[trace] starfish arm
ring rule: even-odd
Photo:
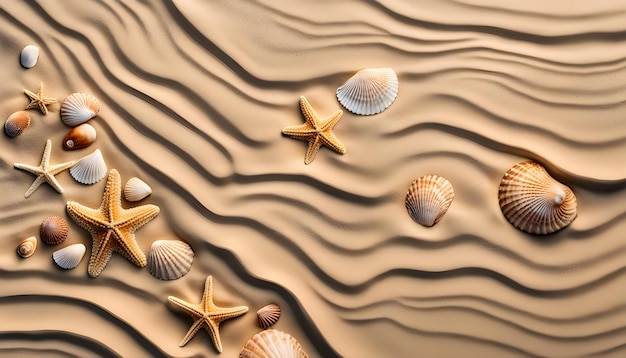
[[[195,321],[188,331],[179,344],[179,347],[182,347],[186,345],[204,325],[205,321],[201,318]]]
[[[332,132],[327,132],[320,136],[321,137],[320,139],[322,143],[330,148],[335,151],[341,154],[345,154],[346,152],[346,147],[336,138]]]
[[[306,154],[305,155],[304,163],[308,165],[309,164],[313,161],[321,145],[320,138],[320,136],[316,136],[313,140],[309,141],[309,143]]]
[[[160,209],[157,205],[148,204],[126,209],[120,207],[116,217],[111,218],[115,221],[115,225],[123,229],[130,228],[133,232],[146,224],[153,219],[160,213]]]
[[[51,145],[51,141],[52,140],[48,139],[45,146],[41,161],[40,166],[42,170],[47,171],[48,169],[51,153],[52,146]]]
[[[320,122],[318,117],[316,113],[308,101],[304,96],[300,96],[300,107],[304,117],[305,117],[306,123],[315,129],[319,128]]]
[[[108,230],[106,233],[92,234],[93,239],[92,250],[88,267],[88,275],[93,278],[97,277],[101,273],[108,263],[112,255],[114,240],[112,237],[112,230]]]
[[[189,303],[178,298],[173,296],[168,296],[168,300],[189,314],[194,318],[194,320],[199,317],[203,317],[204,313],[202,309],[201,310],[201,305],[197,305]]]
[[[206,330],[209,334],[214,345],[214,346],[220,354],[223,350],[219,333],[219,322],[215,322],[214,320],[210,319],[206,320],[205,321],[206,324],[204,326]]]
[[[67,162],[54,165],[48,168],[47,172],[53,175],[55,175],[65,170],[70,168],[75,165],[78,161],[69,161],[71,162]]]
[[[59,193],[63,193],[63,189],[61,185],[52,174],[48,173],[46,173],[43,177],[46,182],[51,186]]]
[[[291,137],[298,139],[307,140],[307,138],[311,137],[316,135],[316,130],[307,124],[302,124],[304,125],[289,126],[283,129],[282,133]]]
[[[341,118],[343,114],[343,110],[338,110],[332,114],[322,123],[321,128],[322,131],[327,131],[332,130]]]
[[[120,228],[114,229],[116,240],[116,244],[114,250],[119,253],[130,261],[135,265],[139,267],[145,267],[147,264],[147,260],[145,255],[139,246],[137,242],[133,233],[128,229],[124,230]]]
[[[41,169],[41,167],[37,167],[25,164],[19,163],[14,163],[14,168],[26,171],[36,175],[43,175],[44,173]]]
[[[108,228],[110,224],[108,220],[99,210],[90,208],[76,202],[68,201],[66,205],[66,209],[71,218],[80,226],[87,230],[91,233]]]
[[[31,185],[24,195],[25,199],[26,198],[30,197],[39,186],[44,182],[44,178],[46,178],[42,175],[39,175]]]

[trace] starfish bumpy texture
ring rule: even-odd
[[[320,147],[324,145],[341,154],[346,152],[345,146],[336,138],[332,132],[333,127],[337,124],[343,113],[340,109],[324,119],[320,119],[305,97],[301,95],[300,100],[301,110],[305,118],[305,123],[297,126],[290,126],[283,129],[282,133],[296,139],[307,141],[309,142],[307,151],[305,157],[305,164],[310,164],[314,159]]]
[[[159,214],[160,210],[158,206],[149,204],[127,209],[121,207],[121,197],[122,189],[121,178],[117,170],[112,169],[108,176],[101,205],[98,209],[92,209],[76,202],[67,202],[66,206],[70,217],[79,225],[91,233],[93,240],[92,250],[88,270],[89,277],[97,277],[105,267],[110,259],[113,251],[118,252],[138,267],[145,267],[147,263],[146,257],[137,244],[135,236],[135,231],[147,223]]]
[[[45,116],[48,112],[47,106],[57,102],[57,100],[53,98],[48,98],[44,96],[43,89],[43,84],[44,83],[40,82],[40,87],[38,93],[34,93],[34,92],[24,89],[24,93],[29,97],[30,103],[26,106],[25,110],[32,109],[39,109]]]
[[[219,326],[222,321],[240,316],[244,314],[248,311],[248,307],[244,306],[239,306],[227,308],[219,307],[214,304],[213,297],[212,276],[208,276],[206,280],[202,299],[199,304],[192,304],[175,297],[169,295],[168,300],[181,308],[193,318],[194,322],[183,339],[180,344],[181,347],[187,344],[192,337],[203,327],[207,330],[218,352],[222,352],[222,346],[219,333]]]

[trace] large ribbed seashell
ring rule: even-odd
[[[124,196],[126,200],[132,202],[139,201],[150,195],[152,191],[151,187],[146,183],[140,179],[135,177],[131,177],[127,182],[124,187]]]
[[[86,247],[83,243],[76,244],[70,245],[62,249],[53,252],[53,259],[58,266],[64,269],[72,269],[76,267],[81,261],[86,251]]]
[[[257,315],[259,326],[264,329],[268,328],[275,324],[279,319],[281,315],[281,308],[276,304],[272,303],[263,307],[257,311]]]
[[[287,333],[278,330],[270,329],[256,334],[244,346],[239,355],[240,358],[308,358],[307,354],[303,349],[298,341],[292,336]]]
[[[356,114],[365,115],[373,115],[381,112],[391,105],[394,101],[397,95],[399,86],[398,79],[395,72],[390,68],[368,68],[359,71],[347,81],[337,89],[336,94],[339,102],[348,110]]]
[[[10,115],[5,122],[4,127],[6,134],[10,137],[15,137],[22,133],[22,131],[29,127],[30,123],[30,115],[25,111],[17,111]]]
[[[72,177],[77,181],[84,184],[93,184],[103,179],[107,174],[107,167],[101,152],[98,148],[94,152],[82,158],[73,166],[69,170]]]
[[[33,255],[36,250],[38,243],[36,237],[32,236],[25,239],[18,245],[17,250],[18,255],[24,258],[27,258]]]
[[[450,182],[445,178],[435,175],[427,175],[414,180],[410,186],[407,193],[405,204],[409,214],[413,220],[422,225],[430,227],[437,223],[443,216],[446,212],[451,204],[454,197],[454,191]]]
[[[193,263],[194,253],[189,244],[179,240],[157,240],[152,244],[147,256],[147,270],[155,277],[162,280],[173,280],[181,277],[188,273]]]
[[[73,127],[83,123],[96,116],[101,108],[98,101],[93,95],[82,93],[73,93],[64,100],[60,110],[62,120],[65,125]]]
[[[577,214],[577,200],[571,189],[565,185],[560,183],[550,176],[543,166],[535,162],[527,161],[515,165],[505,173],[499,188],[499,204],[504,215],[511,224],[522,231],[533,234],[549,234],[557,231],[569,225],[575,218]]]
[[[40,236],[42,240],[46,243],[51,245],[58,244],[64,241],[67,237],[69,231],[69,227],[66,221],[61,217],[56,215],[52,215],[45,218],[40,227]]]
[[[25,68],[31,68],[35,66],[38,60],[39,54],[39,50],[37,46],[31,45],[26,45],[22,50],[20,54],[20,64]]]
[[[72,150],[77,149],[84,148],[90,145],[95,141],[96,137],[96,131],[94,127],[87,123],[83,123],[71,129],[63,139],[63,147],[68,150]]]

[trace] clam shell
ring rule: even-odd
[[[98,148],[94,152],[82,158],[73,166],[69,170],[72,177],[81,184],[93,184],[103,179],[107,174],[107,167],[101,152]]]
[[[12,138],[17,136],[22,133],[22,131],[29,127],[30,123],[30,115],[25,111],[17,111],[10,115],[5,122],[4,128],[7,135]]]
[[[55,251],[52,255],[55,262],[58,266],[64,269],[72,269],[76,267],[81,261],[86,251],[86,248],[84,244],[79,243],[79,244],[70,245],[62,249]]]
[[[256,334],[244,346],[239,355],[240,358],[308,358],[307,354],[296,339],[287,333],[278,330],[270,329]]]
[[[181,277],[188,273],[193,263],[194,253],[189,244],[179,240],[157,240],[152,244],[147,256],[147,270],[155,277],[162,280],[173,280]]]
[[[549,234],[557,231],[569,225],[575,218],[577,214],[577,200],[571,189],[565,185],[560,183],[550,176],[543,166],[535,162],[527,161],[516,164],[506,172],[500,184],[499,191],[499,204],[504,215],[511,224],[522,231],[533,234]]]
[[[39,54],[39,50],[37,46],[31,45],[26,45],[22,50],[20,54],[20,64],[25,68],[31,68],[35,66],[38,60]]]
[[[405,204],[409,214],[413,220],[422,225],[430,227],[437,223],[447,211],[451,204],[454,197],[454,191],[450,182],[445,178],[435,175],[427,175],[419,178],[413,181],[407,192]]]
[[[67,237],[69,231],[69,227],[66,221],[61,217],[56,215],[52,215],[45,218],[40,227],[40,236],[42,240],[46,243],[51,245],[58,244],[64,241]]]
[[[94,127],[87,123],[83,123],[71,129],[63,139],[63,147],[68,150],[80,149],[86,147],[90,145],[95,141],[96,137],[96,131]]]
[[[150,186],[139,178],[133,177],[128,180],[124,187],[124,195],[126,200],[132,202],[139,201],[150,195],[153,192]]]
[[[27,258],[33,255],[36,250],[38,243],[37,238],[33,236],[25,239],[17,246],[17,251],[18,255],[24,258]]]
[[[349,111],[361,115],[373,115],[381,112],[391,105],[394,101],[397,95],[399,86],[398,79],[395,72],[390,68],[368,68],[359,71],[336,90],[337,100]]]
[[[83,123],[96,116],[101,108],[98,101],[93,95],[82,93],[73,93],[64,100],[60,110],[62,120],[65,125],[73,127]]]
[[[268,328],[275,324],[279,319],[281,315],[281,308],[276,304],[272,303],[263,307],[257,311],[257,315],[259,326],[264,329]]]

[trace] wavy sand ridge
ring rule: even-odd
[[[103,107],[92,122],[99,134],[94,146],[69,153],[61,149],[61,140],[69,129],[61,123],[57,104],[46,117],[33,111],[31,127],[15,139],[0,137],[0,181],[4,190],[0,200],[0,351],[3,356],[217,356],[208,336],[202,331],[183,348],[177,347],[191,322],[166,303],[169,295],[198,303],[206,275],[214,276],[216,304],[250,306],[250,313],[225,323],[220,331],[225,356],[235,356],[257,329],[255,310],[276,301],[284,312],[276,327],[295,336],[312,357],[595,356],[620,357],[626,354],[626,156],[626,22],[626,5],[606,0],[570,7],[540,0],[514,4],[485,0],[380,1],[264,1],[96,2],[11,2],[0,7],[2,79],[0,90],[4,118],[28,104],[22,91],[45,83],[47,94],[60,101],[73,92],[92,93]],[[53,162],[71,161],[100,148],[109,167],[118,169],[124,181],[136,175],[150,184],[154,193],[142,202],[159,205],[161,215],[137,232],[138,243],[145,252],[156,239],[179,238],[189,242],[197,255],[190,273],[177,281],[160,281],[115,255],[98,279],[87,278],[86,259],[73,271],[62,271],[49,259],[56,247],[41,244],[34,256],[23,261],[14,253],[18,241],[35,234],[46,215],[64,215],[68,199],[97,208],[105,182],[83,187],[65,173],[57,175],[65,194],[44,186],[27,199],[22,197],[32,178],[12,168],[14,162],[35,163],[47,138],[53,141]],[[386,112],[367,118],[346,112],[333,131],[348,149],[343,157],[323,147],[311,165],[303,165],[305,144],[281,136],[282,128],[303,123],[297,99],[304,94],[321,117],[341,108],[334,95],[337,87],[363,67],[393,67],[400,79],[400,95]],[[528,236],[510,225],[500,211],[496,193],[505,170],[526,158],[541,162],[555,178],[573,188],[578,200],[578,217],[568,228],[547,237]],[[413,179],[426,174],[440,174],[454,185],[455,199],[445,217],[431,229],[414,224],[404,208],[405,192]],[[27,71],[18,64],[19,50],[28,43],[41,48],[39,63]],[[91,247],[91,236],[69,220],[72,228],[66,244],[82,242]]]

